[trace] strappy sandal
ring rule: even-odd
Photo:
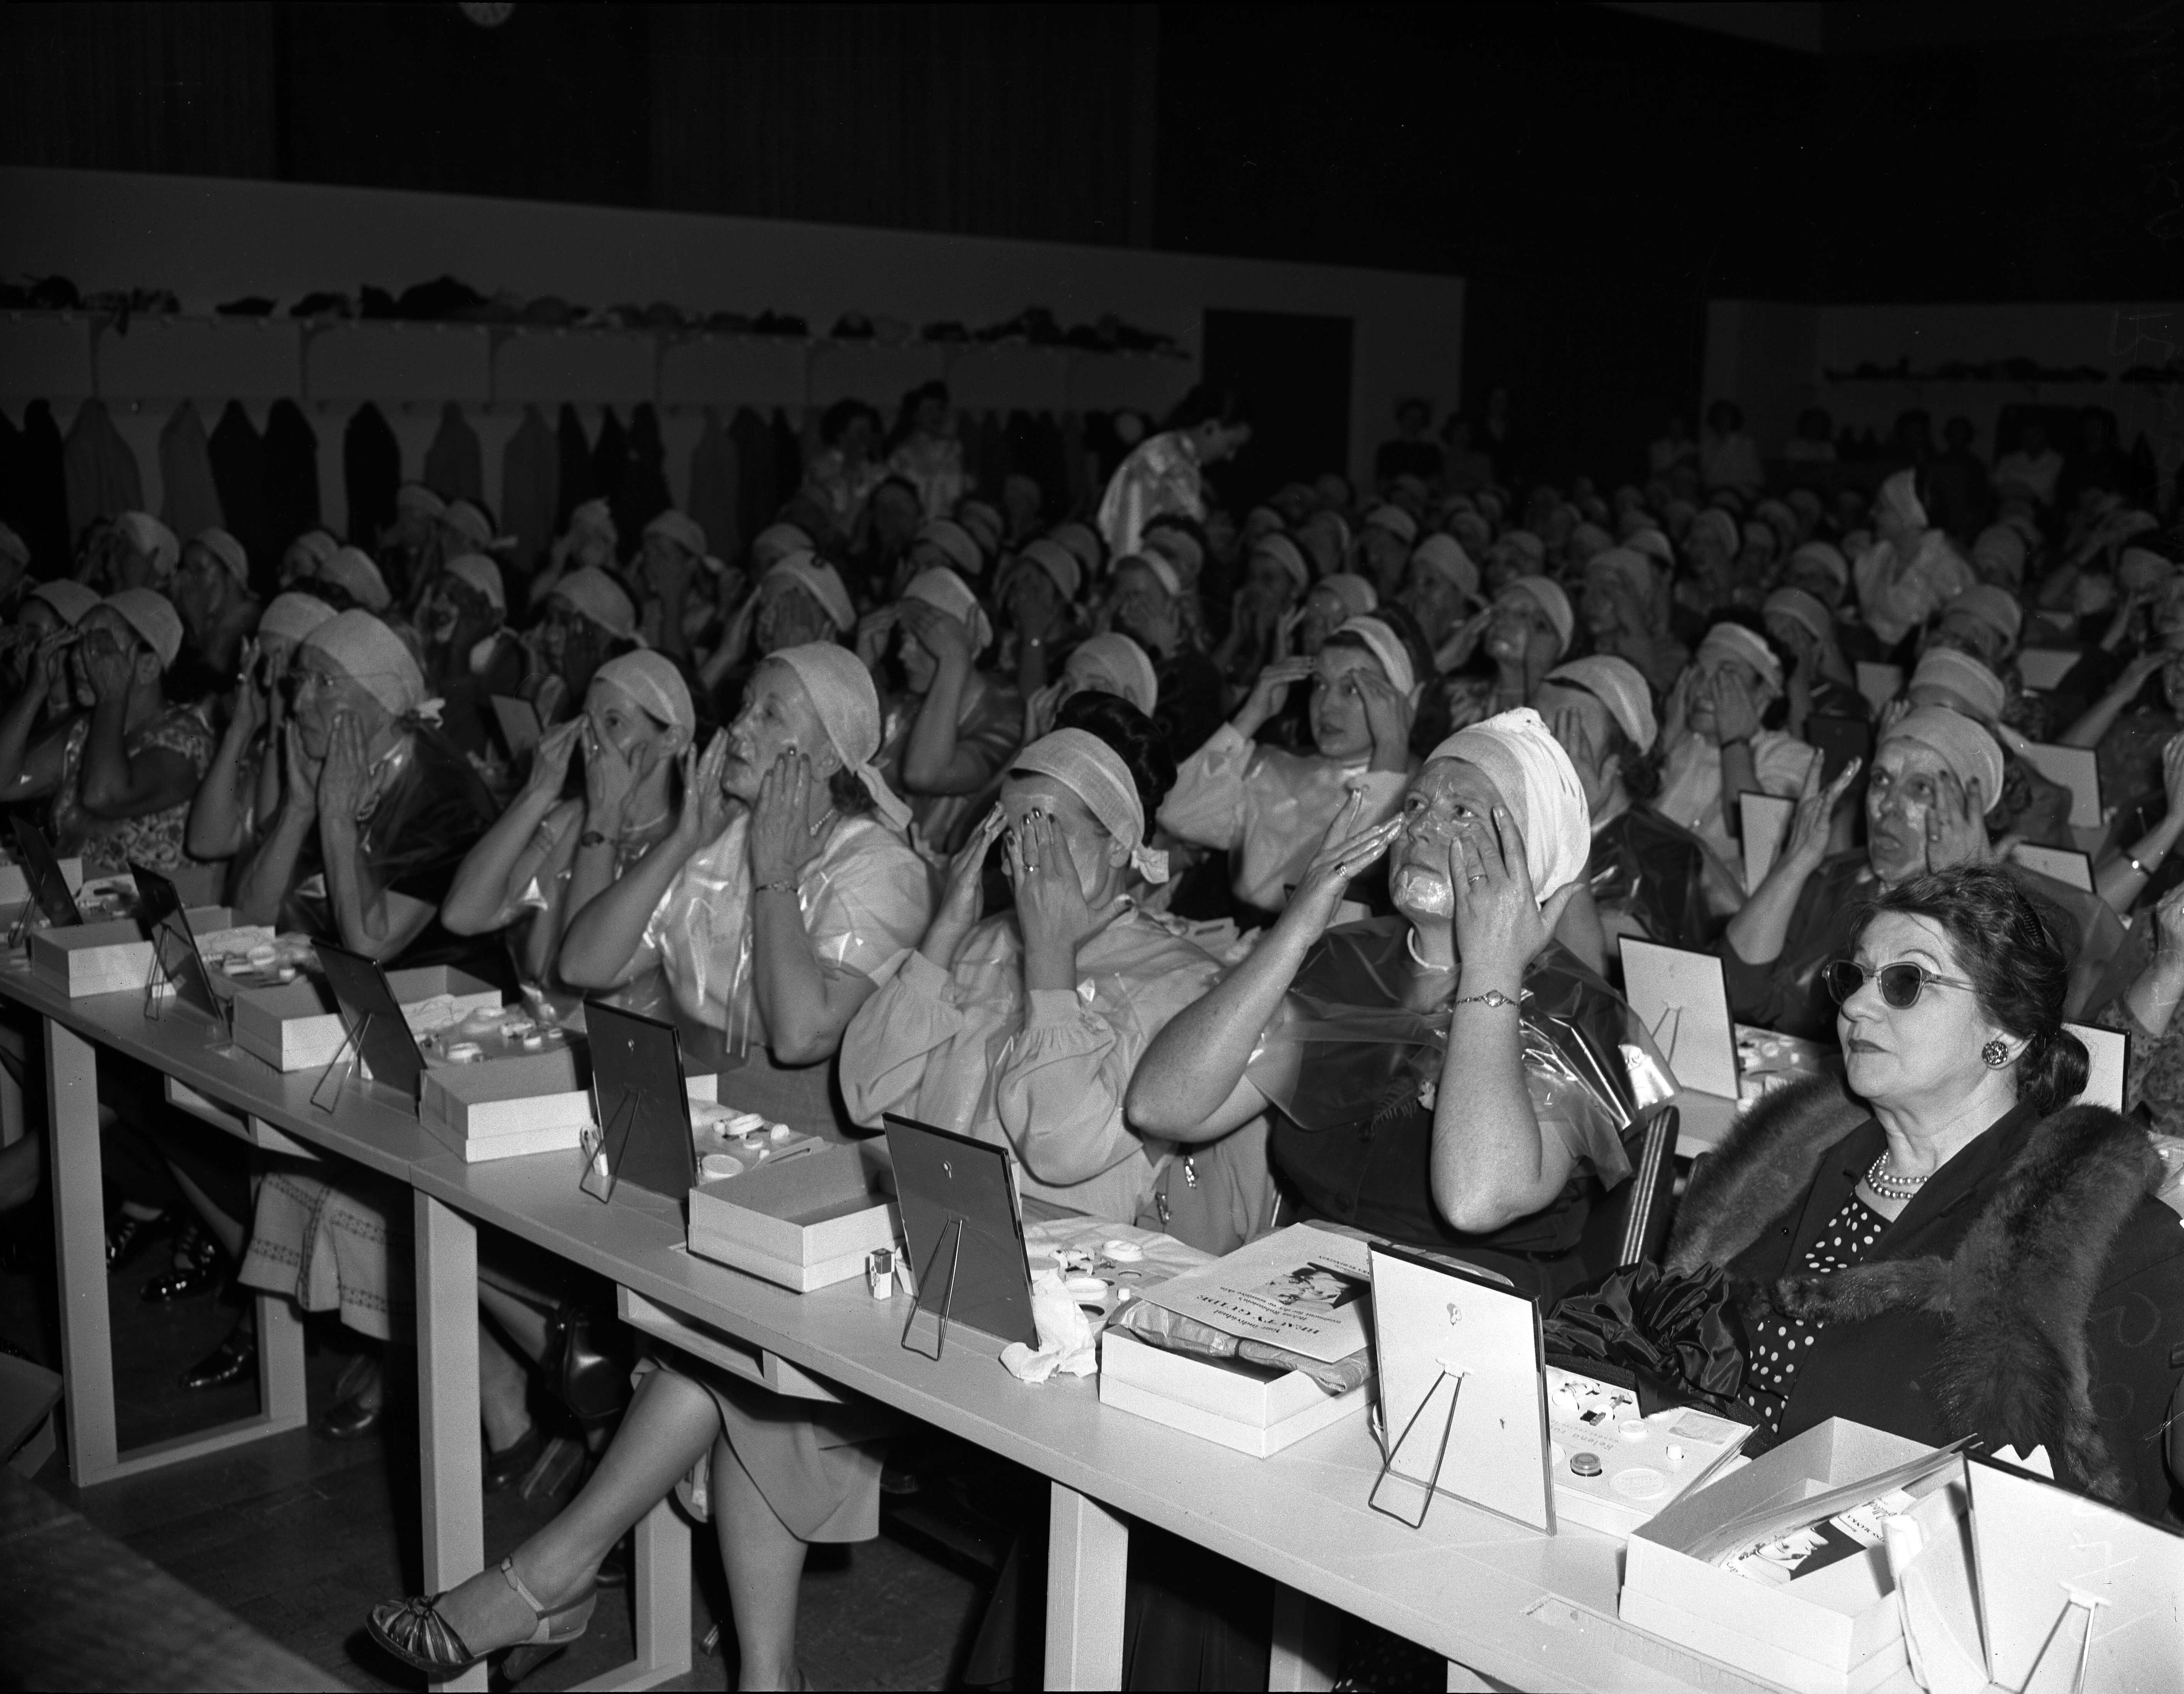
[[[375,1608],[368,1619],[368,1631],[376,1642],[406,1665],[437,1680],[455,1675],[510,1647],[497,1647],[486,1653],[475,1653],[437,1610],[441,1596],[417,1596]],[[585,1634],[596,1603],[596,1588],[589,1589],[579,1598],[556,1610],[547,1610],[514,1569],[511,1557],[502,1559],[498,1569],[515,1593],[532,1611],[537,1621],[533,1633],[513,1648],[548,1647],[557,1650]],[[527,1655],[526,1672],[543,1656]]]

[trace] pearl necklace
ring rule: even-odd
[[[1865,1179],[1868,1186],[1878,1195],[1892,1201],[1907,1201],[1914,1197],[1928,1179],[1925,1176],[1908,1179],[1889,1173],[1890,1153],[1886,1149],[1869,1167]]]

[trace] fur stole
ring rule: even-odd
[[[1975,1435],[2025,1451],[2042,1441],[2087,1492],[2115,1502],[2126,1491],[2090,1404],[2086,1320],[2120,1232],[2159,1168],[2143,1128],[2109,1110],[2075,1106],[2042,1118],[1987,1190],[1975,1223],[1951,1257],[1868,1262],[1829,1275],[1794,1273],[1752,1294],[1755,1303],[1814,1323],[1853,1323],[1891,1311],[1922,1310],[1943,1318],[1946,1335],[1927,1376],[1938,1417],[1952,1436]],[[1671,1269],[1726,1263],[1804,1195],[1823,1155],[1866,1117],[1830,1079],[1819,1079],[1768,1095],[1728,1139],[1687,1194],[1668,1260]]]

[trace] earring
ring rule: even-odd
[[[1981,1058],[1989,1068],[1999,1068],[2008,1062],[2008,1054],[2005,1042],[1998,1037],[1988,1041],[1981,1049]]]

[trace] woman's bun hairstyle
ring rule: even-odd
[[[1155,827],[1155,816],[1175,782],[1178,765],[1164,735],[1154,720],[1122,696],[1087,689],[1074,694],[1060,706],[1054,724],[1056,729],[1073,728],[1091,733],[1114,750],[1129,771],[1145,816],[1148,837]]]

